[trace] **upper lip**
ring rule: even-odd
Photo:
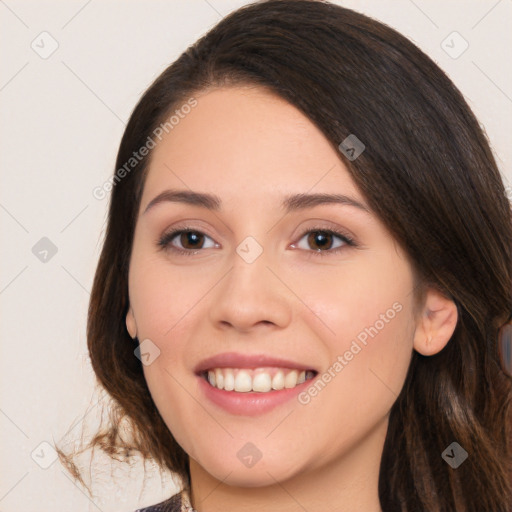
[[[228,352],[215,355],[202,360],[195,366],[194,371],[198,375],[213,368],[240,368],[253,369],[263,367],[280,367],[304,370],[316,370],[309,365],[302,364],[298,362],[276,357],[269,356],[264,354],[245,354],[233,352]]]

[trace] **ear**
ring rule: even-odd
[[[458,318],[458,312],[455,303],[450,299],[446,297],[437,290],[433,288],[429,288],[426,292],[423,308],[421,312],[415,332],[413,345],[415,350],[421,354],[427,356],[433,355],[441,351],[448,343],[456,327]]]
[[[126,316],[126,326],[129,334],[134,340],[137,335],[137,327],[132,307],[130,306],[129,310]]]

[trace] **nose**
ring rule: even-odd
[[[240,332],[249,332],[257,326],[266,326],[270,324],[281,329],[289,326],[292,316],[293,295],[278,277],[279,271],[275,268],[271,268],[265,251],[255,260],[250,263],[236,253],[232,260],[232,266],[212,291],[211,302],[209,313],[211,322],[219,329],[235,329]]]

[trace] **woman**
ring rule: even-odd
[[[145,512],[193,508],[199,512],[222,510],[509,511],[511,500],[510,404],[512,383],[500,353],[500,332],[512,318],[511,215],[503,183],[485,136],[461,94],[432,60],[396,31],[363,15],[333,4],[304,0],[274,0],[248,5],[230,14],[178,58],[150,87],[133,111],[119,148],[105,241],[95,277],[89,310],[88,345],[95,374],[113,399],[111,428],[91,441],[115,455],[136,451],[182,477],[184,491]],[[121,434],[122,420],[132,429],[132,440]]]

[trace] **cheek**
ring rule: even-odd
[[[197,270],[173,267],[160,256],[137,255],[134,250],[130,275],[130,300],[136,319],[139,342],[148,339],[158,347],[158,355],[150,365],[144,365],[143,369],[147,383],[156,404],[165,408],[166,395],[177,396],[183,391],[179,383],[190,376],[184,374],[183,365],[188,348],[188,341],[198,322],[197,315],[201,313],[199,302],[207,291],[208,281],[197,276]]]
[[[380,308],[381,303],[371,301],[365,309],[357,308],[353,303],[342,317],[338,316],[337,334],[329,344],[330,361],[328,367],[319,377],[325,384],[309,390],[312,394],[303,397],[303,402],[308,410],[303,419],[311,429],[318,428],[316,424],[322,424],[323,438],[329,443],[346,447],[357,442],[371,428],[386,417],[401,391],[405,380],[412,356],[412,334],[408,317],[412,312],[407,305],[394,303],[396,307],[387,308],[388,304],[384,301],[385,308]],[[388,323],[373,314],[376,312],[386,315]],[[358,327],[354,327],[350,316],[357,318]],[[345,434],[340,438],[340,431]]]
[[[159,339],[174,337],[173,333],[189,315],[193,314],[193,310],[204,294],[207,281],[191,274],[192,270],[183,268],[174,268],[159,257],[151,257],[138,262],[136,257],[132,262],[133,270],[130,275],[130,301],[135,313],[138,329],[144,337]]]
[[[398,267],[396,261],[387,254],[374,253],[369,257],[361,257],[357,264],[349,265],[334,270],[330,269],[322,275],[308,275],[304,272],[296,286],[297,293],[315,314],[315,318],[326,327],[325,333],[328,339],[342,347],[343,343],[360,335],[363,339],[367,328],[376,325],[379,331],[397,330],[401,321],[410,314],[409,307],[412,295],[412,276],[406,266]]]
[[[335,362],[338,356],[343,357],[351,371],[343,370],[345,377],[362,389],[373,389],[373,383],[382,388],[388,386],[398,394],[406,374],[412,354],[414,328],[413,321],[413,277],[408,266],[394,256],[392,251],[385,254],[372,254],[372,261],[367,260],[350,267],[350,272],[338,271],[332,275],[328,286],[310,286],[303,280],[304,290],[309,289],[305,302],[316,312],[312,322],[321,327],[315,329],[317,333],[323,332],[322,338],[330,353],[331,365]]]

